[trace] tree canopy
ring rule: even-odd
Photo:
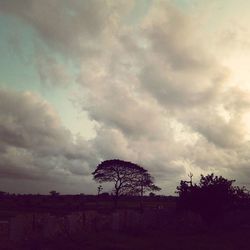
[[[158,191],[161,189],[154,184],[153,177],[149,174],[147,170],[140,166],[134,163],[117,159],[113,159],[111,160],[107,160],[100,163],[92,174],[94,179],[95,180],[100,183],[106,182],[110,182],[114,183],[114,192],[116,197],[123,195],[133,195],[138,194],[143,195],[147,191]]]
[[[198,213],[207,221],[211,221],[216,218],[220,217],[224,212],[232,208],[239,200],[241,201],[248,195],[245,188],[240,188],[237,186],[233,186],[234,180],[228,180],[221,176],[215,176],[213,173],[206,176],[202,175],[198,184],[193,184],[192,180],[188,181],[181,181],[179,186],[177,188],[177,192],[179,195],[179,208],[191,210]]]

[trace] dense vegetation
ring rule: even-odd
[[[189,181],[181,181],[179,186],[177,188],[177,193],[179,194],[178,207],[183,210],[190,210],[201,215],[203,219],[207,222],[211,222],[218,219],[220,217],[226,212],[239,208],[243,207],[248,206],[249,202],[249,193],[244,186],[241,188],[237,186],[233,186],[234,180],[228,180],[221,176],[215,176],[214,174],[210,174],[206,176],[202,175],[198,184],[193,184],[192,179]]]

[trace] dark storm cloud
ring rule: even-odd
[[[1,148],[0,157],[1,161],[0,166],[0,174],[1,178],[9,179],[42,180],[57,180],[58,183],[63,180],[65,176],[69,177],[74,175],[89,176],[92,169],[90,169],[91,164],[96,165],[96,158],[82,139],[78,139],[74,143],[70,132],[61,126],[60,119],[49,104],[36,95],[28,92],[24,93],[0,89],[0,134]]]
[[[0,176],[1,178],[12,179],[33,180],[38,180],[43,179],[43,175],[41,175],[41,172],[37,169],[35,169],[27,164],[27,160],[25,156],[23,157],[18,157],[14,154],[10,152],[4,154],[0,154],[1,158],[0,169]]]
[[[70,133],[66,130],[60,129],[59,118],[54,114],[52,109],[46,102],[39,99],[39,97],[31,93],[27,92],[23,94],[6,90],[1,90],[0,95],[0,105],[1,113],[0,118],[1,124],[0,129],[1,141],[7,145],[33,150],[40,154],[47,154],[56,155],[58,151],[63,151],[68,146],[64,144],[70,137]]]

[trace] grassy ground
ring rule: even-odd
[[[175,208],[177,202],[169,200],[163,201],[156,201],[158,200],[152,201],[148,200],[144,200],[142,203],[143,207],[148,208],[155,208],[159,207],[166,208]],[[104,201],[100,200],[99,202],[98,200],[94,202],[85,202],[84,205],[85,208],[99,208],[97,207],[104,208],[113,208],[115,205],[114,201],[110,200],[108,201]],[[119,200],[117,205],[118,205],[119,208],[127,209],[134,208],[139,208],[141,204],[140,201],[136,200]]]
[[[5,246],[1,244],[0,249],[12,250],[16,249],[45,250],[63,249],[72,250],[78,250],[82,249],[87,250],[225,250],[250,250],[250,229],[246,230],[234,230],[229,230],[231,231],[221,230],[210,230],[195,232],[178,232],[168,231],[136,232],[123,233],[113,232],[103,232],[87,234],[87,233],[69,238],[62,238],[54,239],[48,242],[36,240],[32,242],[28,242],[17,245],[10,244]]]
[[[226,249],[225,250],[250,250],[250,238],[249,240],[250,231],[213,231],[207,232],[185,233],[177,232],[179,233],[169,232],[165,232],[155,232],[140,234],[106,234],[92,235],[93,239],[88,249],[92,250],[96,249],[101,250],[164,250],[220,250]]]

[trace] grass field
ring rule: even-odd
[[[25,243],[14,246],[14,245],[5,246],[1,245],[0,249],[17,250],[31,249],[50,250],[58,249],[63,250],[65,249],[70,250],[78,250],[82,249],[87,250],[250,250],[250,230],[236,230],[227,231],[210,229],[202,232],[181,232],[165,231],[137,232],[124,233],[118,232],[104,232],[78,235],[69,239],[63,238],[54,239],[48,242],[40,242],[37,240],[32,243]]]
[[[185,232],[173,232],[169,231],[161,232],[154,232],[127,234],[109,234],[92,235],[93,239],[90,244],[89,250],[95,250],[93,249],[104,250],[120,250],[124,249],[129,250],[167,250],[165,249],[174,250],[235,250],[250,250],[250,230],[246,231],[220,231],[198,232],[189,233]]]
[[[26,243],[25,239],[17,244],[8,241],[0,243],[0,249],[11,250],[52,250],[57,249],[78,250],[82,249],[87,250],[225,250],[250,250],[250,228],[243,228],[243,223],[238,223],[239,227],[228,229],[221,229],[204,226],[192,230],[180,224],[184,222],[177,222],[178,226],[173,229],[169,229],[159,230],[163,228],[161,227],[155,230],[137,231],[124,232],[110,231],[88,232],[82,231],[74,235],[63,235],[50,239],[42,239],[38,234],[35,239],[30,239]],[[31,199],[32,202],[28,203],[31,209],[35,211],[39,209],[44,209],[45,211],[56,208],[57,212],[63,211],[65,207],[79,207],[74,205],[74,202],[79,203],[82,207],[86,209],[90,208],[111,210],[114,206],[112,199],[107,200],[103,199],[85,199],[83,203],[73,197],[61,197],[54,199],[50,197],[38,197],[37,201]],[[174,210],[177,202],[173,199],[165,199],[155,198],[153,199],[145,199],[143,202],[143,208],[153,208],[157,207],[170,208]],[[16,209],[20,204],[24,203],[22,198],[21,201],[14,200],[13,204],[6,202],[6,207],[11,210],[2,210],[0,214],[3,218],[20,212],[20,208]],[[140,204],[139,200],[134,198],[129,200],[124,198],[119,201],[118,206],[121,209],[128,209],[139,208]],[[44,208],[41,208],[39,203],[41,198],[45,200]],[[241,216],[246,222],[248,210]],[[228,219],[234,218],[236,216],[232,216]]]

